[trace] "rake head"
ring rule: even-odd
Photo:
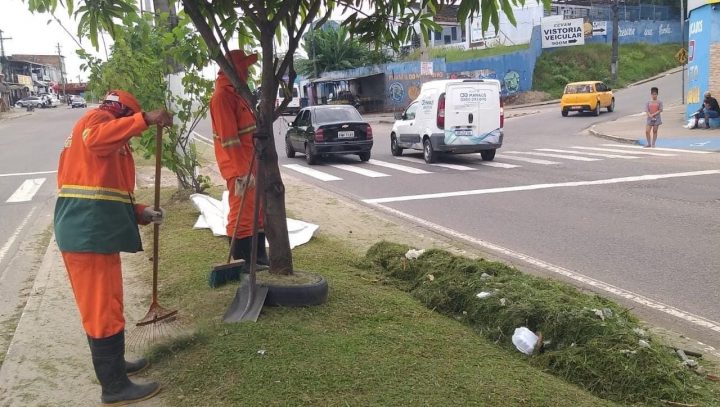
[[[161,306],[157,302],[153,302],[144,318],[135,324],[135,328],[128,335],[126,341],[128,347],[134,350],[138,350],[157,343],[177,337],[182,335],[186,329],[179,319],[177,310],[169,310]]]

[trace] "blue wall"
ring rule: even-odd
[[[689,57],[693,59],[688,61],[687,79],[686,112],[689,115],[700,109],[703,97],[703,93],[709,89],[711,43],[716,39],[720,38],[720,26],[718,13],[712,10],[711,5],[706,5],[692,11],[689,17],[688,28],[689,32],[688,43]]]
[[[531,42],[528,49],[513,53],[479,59],[446,63],[444,59],[434,59],[433,64],[433,74],[420,76],[421,63],[417,61],[362,67],[349,70],[329,72],[322,74],[322,79],[334,79],[360,77],[378,73],[384,73],[385,87],[385,110],[397,110],[405,107],[416,98],[423,82],[436,79],[473,78],[486,78],[499,79],[502,83],[504,95],[531,90],[536,59],[542,54],[540,26],[536,26],[533,30]],[[619,25],[619,43],[634,43],[643,42],[655,44],[675,42],[679,44],[682,40],[679,21],[642,21],[632,22],[622,21]],[[612,43],[612,23],[608,22],[608,36],[596,36],[586,39],[586,43]],[[703,60],[707,61],[707,54]]]

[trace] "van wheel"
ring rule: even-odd
[[[391,134],[391,154],[394,156],[401,156],[403,152],[403,148],[399,147],[397,139],[395,133]]]
[[[369,160],[371,156],[371,152],[369,151],[365,152],[363,152],[358,154],[361,161],[365,162],[369,161]]]
[[[306,161],[308,165],[315,165],[317,160],[317,158],[315,154],[313,154],[311,148],[309,144],[305,144],[305,151]]]
[[[611,101],[611,104],[607,107],[607,111],[609,112],[613,112],[614,110],[615,105],[615,101],[614,97]]]
[[[285,141],[285,150],[287,158],[294,158],[296,153],[290,142],[289,138],[286,138]]]
[[[430,138],[425,138],[423,142],[423,157],[426,163],[430,164],[431,163],[435,163],[437,159],[437,153],[434,151]]]
[[[481,151],[481,156],[483,161],[492,161],[494,158],[496,153],[496,149],[491,149],[493,150],[485,150]]]
[[[563,117],[567,117],[568,115],[568,110],[564,109],[562,109],[561,113]]]
[[[600,111],[601,105],[599,99],[597,102],[594,110],[593,113],[594,116],[598,116],[600,115]]]

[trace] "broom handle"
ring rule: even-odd
[[[231,238],[230,247],[227,262],[225,262],[229,264],[232,258],[234,242],[236,241],[236,235],[240,220],[242,211],[245,203],[245,196],[250,182],[246,182],[243,191],[241,198],[236,220]],[[250,168],[249,166],[248,176],[252,174],[254,168],[255,160],[255,154],[253,154],[251,159]]]
[[[157,126],[155,156],[155,174],[154,197],[154,211],[160,211],[160,188],[161,166],[162,144],[162,126],[158,124]],[[156,223],[153,223],[153,277],[152,300],[153,305],[157,303],[158,280],[159,248],[159,231],[160,225]]]

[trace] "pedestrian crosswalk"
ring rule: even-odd
[[[282,168],[322,181],[340,181],[345,177],[362,176],[372,178],[384,178],[400,174],[425,175],[451,170],[459,173],[482,170],[485,166],[489,169],[508,170],[536,165],[545,166],[560,166],[569,162],[578,162],[587,163],[608,160],[633,160],[656,157],[673,157],[684,154],[706,154],[712,152],[702,151],[653,148],[651,151],[640,146],[616,144],[601,144],[595,147],[587,146],[572,146],[561,148],[540,148],[523,151],[504,150],[496,155],[494,161],[482,161],[480,154],[456,155],[451,162],[439,162],[427,165],[420,154],[391,157],[385,160],[371,159],[366,163],[354,162],[350,157],[347,164],[343,163],[342,159],[330,160],[324,165],[310,167],[304,164],[283,164]]]
[[[6,203],[19,203],[31,201],[45,182],[47,178],[29,178],[31,179],[18,180],[16,184],[18,185],[16,189],[5,200]]]

